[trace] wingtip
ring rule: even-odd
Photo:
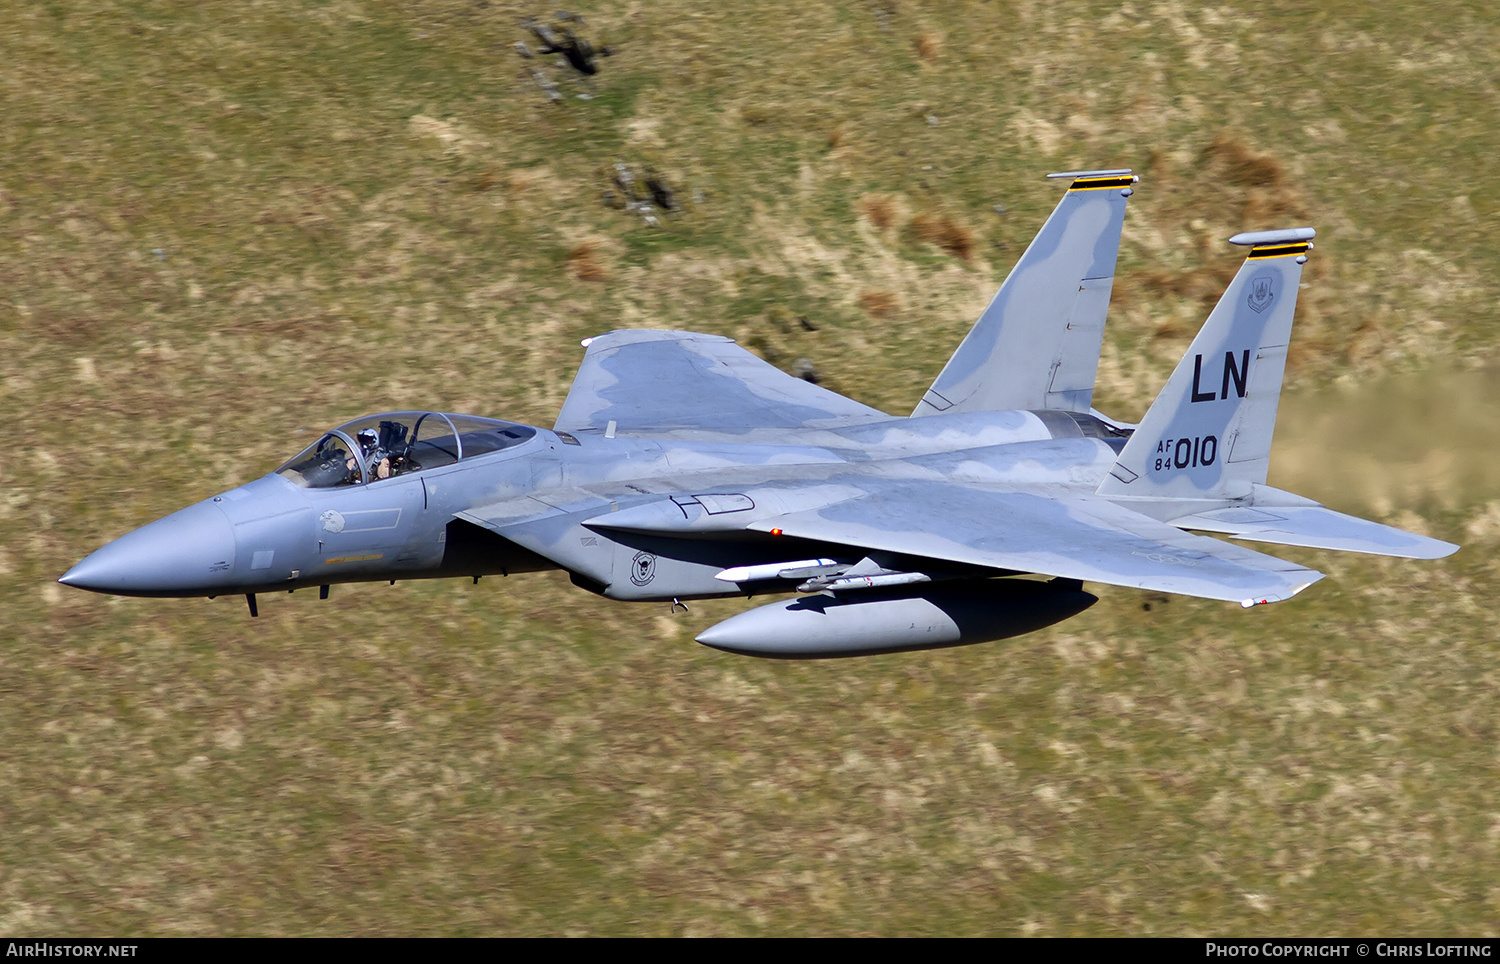
[[[1286,601],[1299,594],[1316,582],[1324,578],[1324,574],[1313,571],[1306,570],[1313,577],[1306,581],[1293,585],[1286,592],[1248,598],[1241,601],[1240,605],[1247,609],[1257,606]]]
[[[1452,555],[1462,548],[1461,545],[1435,539],[1431,539],[1432,545],[1431,547],[1432,553],[1422,558],[1434,559],[1445,558]]]

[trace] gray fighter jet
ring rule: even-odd
[[[98,592],[145,596],[246,595],[252,616],[260,593],[349,582],[566,570],[575,584],[612,599],[673,601],[716,596],[802,593],[731,617],[699,634],[698,641],[724,650],[773,657],[839,656],[975,643],[1029,632],[1077,614],[1097,600],[1081,584],[1095,582],[1255,605],[1288,599],[1323,576],[1311,569],[1184,529],[1273,543],[1421,558],[1447,556],[1457,546],[1352,517],[1266,485],[1273,430],[1299,281],[1314,232],[1304,228],[1237,235],[1229,240],[1250,249],[1242,267],[1139,426],[1111,420],[1090,405],[1127,197],[1135,178],[1127,171],[1074,172],[1066,195],[910,417],[900,419],[781,372],[723,337],[679,331],[617,330],[588,340],[581,367],[553,429],[441,412],[396,412],[363,417],[334,429],[274,472],[129,533],[87,557],[59,581]]]

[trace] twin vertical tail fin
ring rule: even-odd
[[[1087,413],[1090,408],[1128,196],[1136,179],[1128,169],[1052,174],[1051,178],[1072,178],[1070,188],[1007,278],[991,302],[912,413],[914,417],[950,412],[1052,409]]]
[[[1270,451],[1301,271],[1315,233],[1311,228],[1239,234],[1229,240],[1251,248],[1243,265],[1100,486],[1097,493],[1180,528],[1217,532],[1253,541],[1415,558],[1440,558],[1457,550],[1454,544],[1335,512],[1313,501],[1266,486]]]
[[[1266,483],[1272,438],[1300,278],[1315,232],[1310,227],[1235,235],[1230,242],[1251,247],[1247,258],[1098,490],[1100,495],[1199,500],[1233,500],[1251,497],[1253,487]]]

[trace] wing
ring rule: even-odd
[[[1034,493],[1002,492],[948,483],[891,482],[871,480],[870,491],[855,499],[753,523],[750,528],[802,538],[947,561],[1252,604],[1285,600],[1323,577],[1318,572],[1235,545],[1193,535],[1093,496],[1057,499]]]
[[[692,431],[697,435],[741,436],[756,428],[793,429],[890,418],[884,413],[780,371],[722,336],[677,331],[619,330],[589,340],[587,352],[554,427],[560,431],[607,430],[612,422],[619,433],[640,436]]]

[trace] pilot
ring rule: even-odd
[[[379,444],[379,436],[375,430],[367,428],[361,430],[357,435],[358,444],[374,480],[388,479],[392,476],[392,459]],[[346,468],[350,474],[349,482],[355,484],[360,483],[358,460],[352,456],[346,460]]]
[[[374,429],[366,428],[358,432],[358,441],[372,476],[376,480],[388,479],[393,475],[391,455],[380,445],[378,433]]]

